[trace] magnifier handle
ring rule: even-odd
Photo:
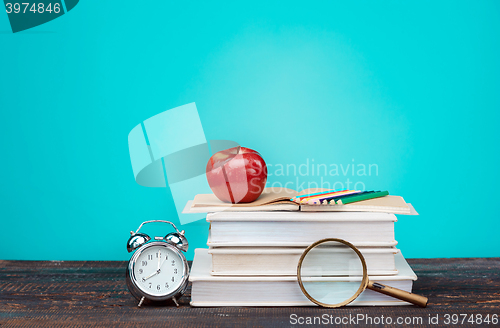
[[[415,305],[422,307],[426,307],[428,302],[428,298],[401,290],[399,289],[384,285],[380,283],[369,281],[367,287],[367,288],[401,300],[406,301]]]

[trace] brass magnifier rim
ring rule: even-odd
[[[299,260],[297,268],[297,277],[300,288],[305,296],[312,302],[323,307],[331,308],[335,308],[347,305],[356,299],[366,288],[369,280],[368,278],[366,262],[363,256],[359,250],[352,244],[344,240],[336,238],[325,238],[315,242],[305,249]],[[328,304],[318,301],[311,296],[305,289],[302,282],[301,271],[302,264],[305,257],[309,252],[313,248],[320,244],[324,243],[327,242],[337,242],[345,245],[349,247],[356,252],[361,261],[363,270],[363,277],[360,286],[354,295],[344,301],[340,303],[334,304]]]

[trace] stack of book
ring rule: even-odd
[[[411,292],[413,281],[418,279],[396,246],[394,224],[397,220],[395,214],[416,214],[412,207],[399,196],[389,196],[352,203],[347,205],[319,206],[300,204],[290,201],[291,190],[282,195],[267,189],[255,203],[229,206],[211,195],[198,195],[187,204],[184,212],[193,213],[206,211],[210,229],[207,245],[209,249],[196,249],[190,277],[192,283],[191,306],[302,306],[315,305],[302,292],[297,281],[297,264],[306,247],[323,238],[338,238],[348,241],[356,246],[365,258],[370,280]],[[407,303],[370,290],[365,290],[351,305],[407,305]]]

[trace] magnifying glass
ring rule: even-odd
[[[309,246],[300,257],[297,269],[298,282],[303,293],[312,302],[323,307],[334,308],[344,306],[352,302],[367,288],[422,307],[427,307],[428,298],[375,282],[369,280],[365,259],[358,249],[350,243],[341,239],[327,238],[318,241]]]

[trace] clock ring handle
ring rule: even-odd
[[[146,221],[142,222],[138,229],[136,230],[134,234],[137,234],[142,227],[144,225],[150,223],[154,223],[158,222],[167,223],[173,226],[176,231],[181,234],[182,234],[182,232],[178,230],[174,223],[170,222],[171,221],[161,220],[148,220],[150,221]]]

